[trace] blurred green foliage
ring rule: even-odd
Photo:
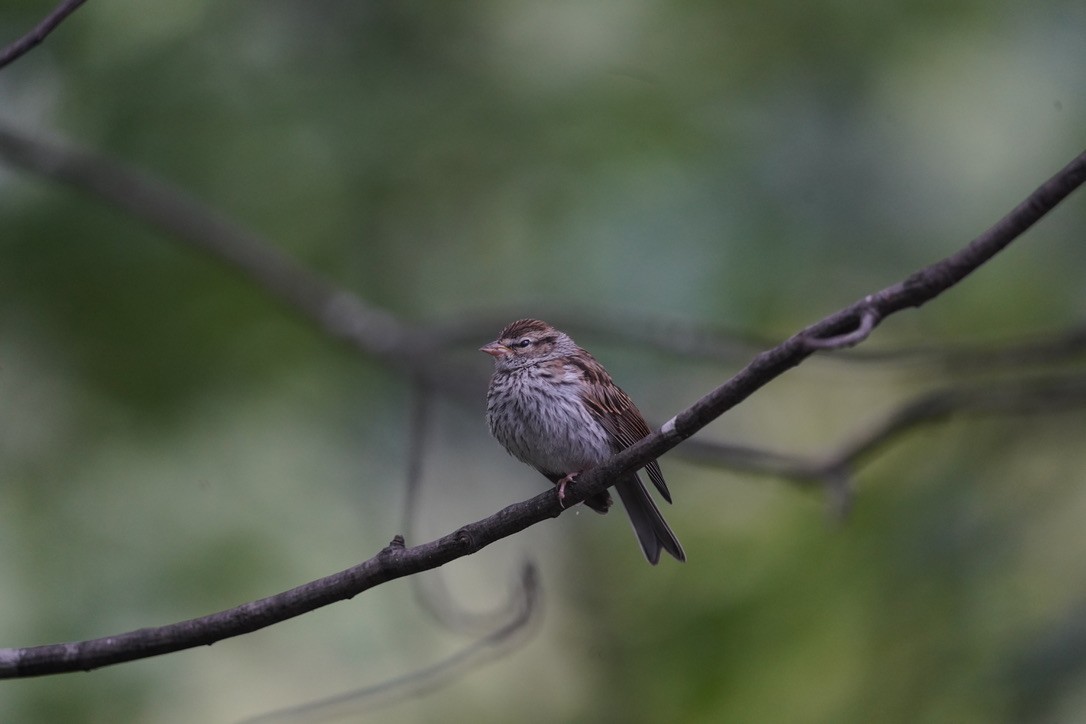
[[[179,185],[372,303],[415,321],[533,314],[540,308],[673,319],[779,337],[962,246],[1081,150],[1086,109],[1086,6],[1072,2],[618,2],[241,2],[89,2],[34,51],[0,73],[0,121],[111,155]],[[904,437],[861,471],[854,515],[827,526],[816,495],[773,481],[664,461],[676,502],[667,512],[691,562],[648,569],[620,516],[567,515],[450,568],[450,586],[478,608],[500,601],[519,560],[530,554],[543,562],[546,622],[529,646],[451,687],[380,712],[381,720],[855,722],[1076,721],[1086,717],[1086,561],[1083,412],[955,422]],[[236,274],[80,194],[0,166],[0,646],[18,646],[94,637],[197,616],[292,586],[367,558],[400,529],[409,390],[400,377],[331,343]],[[0,721],[227,721],[355,688],[429,663],[466,642],[431,625],[398,584],[276,628],[194,651],[81,675],[3,683]],[[891,318],[869,345],[994,340],[1050,331],[1082,319],[1086,202],[1077,196],[975,276],[920,311]],[[813,362],[764,390],[704,434],[778,450],[818,452],[862,431],[898,402],[942,379],[903,365],[861,366]],[[427,451],[422,534],[438,535],[540,489],[541,481],[487,440],[479,409],[443,409]],[[670,416],[739,367],[690,363],[581,336],[655,420]],[[25,0],[0,7],[0,43],[29,30],[53,3]]]

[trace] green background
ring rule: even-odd
[[[658,424],[728,378],[754,350],[717,362],[694,361],[622,342],[639,319],[668,320],[778,339],[964,245],[1082,150],[1086,136],[1086,6],[1079,2],[526,2],[250,2],[93,0],[32,53],[0,72],[0,123],[107,154],[167,180],[261,234],[309,268],[410,322],[433,323],[557,314]],[[829,521],[822,496],[786,482],[663,458],[675,503],[664,512],[686,547],[689,563],[646,566],[622,516],[569,512],[444,570],[457,601],[481,611],[501,604],[525,558],[540,564],[543,620],[527,645],[441,689],[379,710],[380,721],[1053,722],[1086,718],[1086,415],[1077,412],[958,420],[903,437],[859,471],[855,510],[842,524]],[[411,390],[402,374],[337,344],[217,262],[73,190],[0,165],[0,647],[92,638],[202,615],[277,592],[367,559],[401,529]],[[403,580],[271,629],[204,648],[86,673],[0,683],[0,720],[16,722],[226,722],[367,685],[429,665],[472,641],[432,622]],[[1086,299],[1086,199],[1077,195],[973,277],[926,307],[888,319],[865,349],[1015,339],[1080,323]],[[1005,379],[1008,371],[816,360],[780,379],[705,430],[703,438],[819,455],[867,430],[900,402],[940,384]],[[477,406],[440,402],[428,438],[417,540],[431,539],[543,489],[542,477],[508,457],[485,431],[481,386]],[[0,7],[0,44],[18,37],[53,6],[36,0]],[[473,350],[498,333],[496,325],[452,354],[484,379],[490,362]],[[577,329],[580,317],[613,320],[618,336]]]

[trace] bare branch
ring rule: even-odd
[[[955,284],[1000,251],[1086,181],[1086,153],[1081,154],[1011,212],[960,251],[917,272],[901,282],[862,299],[795,334],[780,345],[759,354],[735,376],[663,425],[661,429],[580,476],[576,485],[566,490],[565,508],[551,489],[433,541],[406,549],[400,536],[373,558],[344,571],[279,594],[212,615],[157,628],[142,629],[111,637],[72,643],[0,650],[0,679],[90,669],[207,644],[262,628],[337,601],[348,599],[381,583],[441,566],[548,518],[558,517],[567,508],[608,487],[612,480],[659,457],[813,353],[807,340],[832,338],[862,326],[862,315],[872,308],[883,318],[906,308],[921,306]],[[233,234],[223,238],[234,242]]]
[[[87,0],[64,0],[32,30],[0,50],[0,70],[38,45],[65,19],[83,4]]]

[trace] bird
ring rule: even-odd
[[[590,353],[579,347],[569,335],[538,319],[521,319],[508,324],[495,340],[479,349],[494,358],[494,369],[487,395],[486,420],[491,433],[511,455],[536,469],[556,485],[560,501],[564,499],[565,489],[577,475],[597,465],[651,433],[647,423],[629,396],[614,382],[610,374]],[[684,550],[635,470],[613,484],[632,524],[642,551],[650,564],[657,565],[662,549],[679,561],[686,561]],[[668,503],[672,499],[658,463],[655,459],[644,466],[652,483]],[[606,490],[588,497],[584,503],[598,513],[606,513],[613,502]]]

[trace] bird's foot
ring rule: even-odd
[[[565,492],[567,485],[571,484],[581,471],[575,471],[567,474],[557,482],[557,493],[559,501],[563,508],[565,507],[564,502]]]

